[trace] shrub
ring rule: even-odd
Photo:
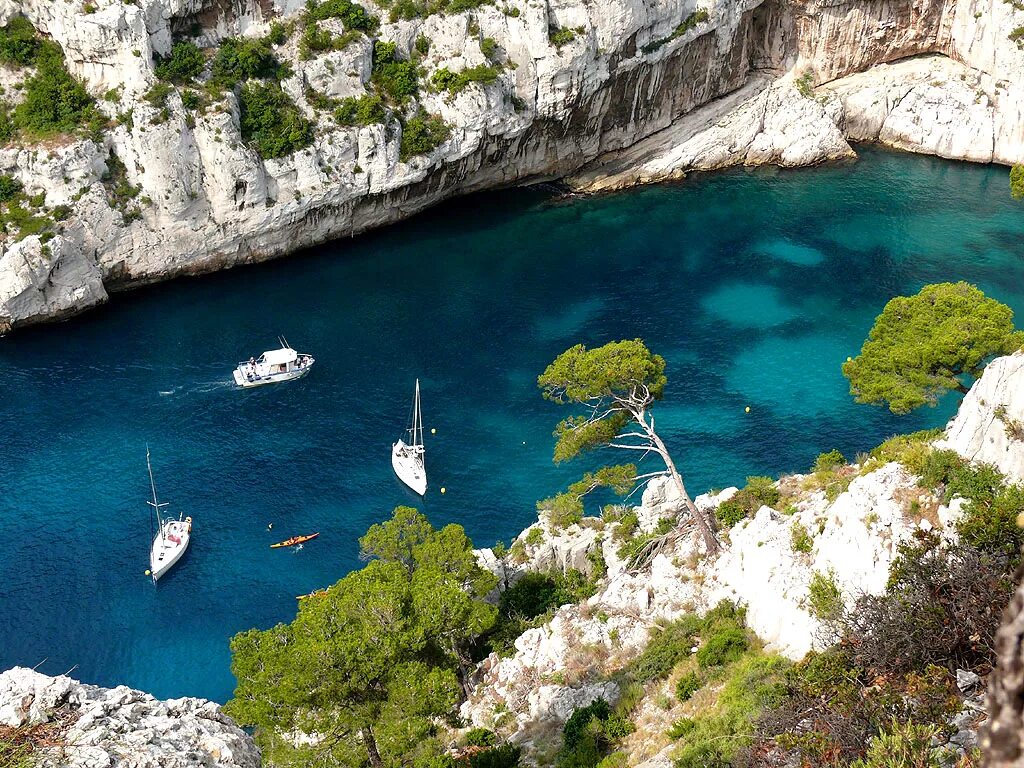
[[[379,18],[367,12],[363,6],[350,0],[327,0],[318,4],[313,0],[308,0],[307,5],[307,17],[317,21],[332,18],[339,18],[347,31],[373,32],[379,25]]]
[[[739,659],[749,647],[749,643],[746,633],[742,628],[734,626],[727,626],[720,629],[703,641],[696,654],[696,660],[701,668],[721,666]]]
[[[898,722],[894,719],[888,729],[872,739],[864,759],[852,763],[852,768],[938,768],[942,765],[937,752],[932,749],[932,740],[939,734],[934,726]]]
[[[242,90],[239,98],[241,117],[240,122],[243,139],[252,144],[261,157],[266,159],[283,157],[309,146],[313,140],[313,127],[290,98],[275,84],[248,84]]]
[[[795,553],[809,554],[813,548],[813,539],[807,528],[798,521],[794,520],[791,526],[791,548]]]
[[[940,429],[931,429],[904,435],[893,436],[871,451],[870,456],[881,463],[886,463],[894,461],[899,462],[914,474],[921,475],[924,470],[925,463],[932,452],[931,443],[943,433]]]
[[[0,202],[7,202],[15,198],[21,194],[23,187],[20,181],[8,175],[0,175]]]
[[[448,139],[452,129],[439,117],[421,112],[407,120],[403,128],[400,147],[400,160],[405,161],[414,156],[428,153]]]
[[[69,74],[65,67],[62,49],[54,43],[47,42],[40,46],[36,59],[37,73],[25,82],[25,100],[15,108],[14,124],[19,128],[33,135],[40,137],[71,131],[85,123],[92,115],[92,99],[81,84]]]
[[[1008,559],[1008,569],[1015,569],[1019,563],[1024,542],[1024,530],[1017,522],[1024,511],[1024,489],[1019,484],[999,488],[991,499],[972,500],[964,507],[964,515],[957,525],[958,534],[964,543],[982,551]]]
[[[33,63],[39,50],[41,42],[34,27],[28,19],[22,16],[14,16],[9,23],[0,29],[0,62],[14,65],[27,66]]]
[[[161,109],[165,107],[170,94],[174,92],[174,88],[168,83],[161,82],[155,84],[143,95],[143,99],[154,108]]]
[[[457,94],[473,83],[490,84],[496,81],[501,71],[499,67],[491,65],[477,65],[454,74],[445,67],[437,69],[431,79],[432,84],[439,89],[446,90],[453,95]]]
[[[504,744],[499,746],[472,754],[469,758],[470,768],[514,768],[519,765],[522,750],[519,746],[511,744]]]
[[[597,768],[627,768],[629,763],[627,753],[620,751],[611,753],[605,757],[597,764]]]
[[[816,459],[812,468],[812,473],[832,471],[846,465],[846,459],[840,451],[834,449],[828,452],[820,454]]]
[[[554,26],[549,28],[548,36],[550,42],[558,48],[573,41],[576,37],[576,32],[570,28],[563,28]]]
[[[939,450],[930,450],[923,462],[919,473],[921,477],[921,485],[927,488],[936,489],[947,484],[954,475],[963,468],[965,461],[954,451],[945,449]]]
[[[0,100],[0,144],[6,144],[14,137],[15,131],[15,126],[12,117],[10,107],[6,102]]]
[[[586,706],[577,708],[566,722],[563,731],[563,746],[557,758],[557,765],[563,768],[594,768],[602,759],[612,745],[633,731],[633,725],[621,716],[614,714],[606,701],[600,698]]]
[[[677,700],[682,703],[687,701],[703,686],[703,682],[700,676],[694,672],[690,672],[681,676],[677,682],[675,692]]]
[[[716,516],[723,526],[731,527],[747,517],[753,515],[760,507],[765,505],[772,507],[779,502],[781,495],[772,478],[760,476],[747,477],[747,485],[728,500],[720,504],[716,511]]]
[[[482,53],[489,61],[495,61],[499,52],[499,48],[495,39],[491,37],[485,37],[480,40],[479,44]]]
[[[336,17],[342,21],[346,30],[354,30],[367,32],[376,30],[379,25],[379,19],[375,16],[369,14],[363,6],[350,0],[325,0],[319,3],[315,0],[307,0],[306,13],[307,20],[318,21]]]
[[[476,727],[469,730],[464,737],[465,744],[469,746],[490,747],[496,745],[496,736],[494,732],[488,729],[480,727]]]
[[[279,65],[272,53],[268,41],[264,39],[246,38],[224,38],[211,66],[211,82],[224,87],[233,87],[240,82],[249,79],[269,79],[278,74]]]
[[[929,534],[914,542],[901,544],[891,568],[886,593],[878,596],[866,595],[859,598],[852,610],[843,613],[836,622],[840,635],[855,648],[857,664],[874,674],[893,674],[921,671],[932,663],[949,669],[985,667],[993,657],[992,644],[1002,611],[1014,588],[1008,576],[1006,557],[978,550],[963,541],[945,546],[935,534]]]
[[[387,115],[385,106],[379,96],[369,94],[365,94],[359,97],[347,97],[341,100],[333,113],[334,118],[339,125],[348,126],[359,125],[363,126],[385,122]]]
[[[754,653],[748,655],[731,667],[727,672],[724,684],[714,705],[693,719],[690,724],[677,723],[672,729],[685,739],[674,752],[674,764],[679,768],[717,768],[732,765],[738,752],[751,743],[754,723],[765,708],[778,706],[785,692],[783,677],[789,662],[779,657]]]
[[[199,109],[202,105],[202,99],[197,91],[189,90],[183,90],[180,95],[182,104],[185,109],[192,110]]]
[[[174,44],[169,57],[164,58],[157,55],[154,71],[159,79],[180,84],[189,84],[202,73],[206,62],[205,55],[195,44],[189,41],[182,41]]]
[[[695,616],[686,616],[674,622],[652,629],[650,639],[642,654],[630,665],[630,673],[637,679],[644,682],[667,677],[675,666],[681,661],[689,657],[697,635],[703,627],[703,621]]]
[[[423,34],[417,36],[414,46],[419,55],[424,56],[428,54],[431,44],[430,38]]]
[[[377,41],[374,46],[373,59],[372,81],[376,87],[389,97],[393,103],[402,104],[417,92],[419,74],[414,62],[397,59],[397,45],[392,42]]]
[[[544,542],[544,532],[542,528],[534,526],[530,529],[525,538],[525,544],[532,546],[536,546]]]
[[[1013,199],[1024,199],[1024,165],[1018,164],[1014,164],[1011,169],[1009,178],[1010,184],[1011,195]]]
[[[812,576],[809,586],[809,602],[811,615],[823,621],[833,621],[841,615],[844,609],[842,594],[832,574],[824,574],[815,570]]]

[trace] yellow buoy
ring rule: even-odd
[[[431,434],[436,434],[436,428],[432,428],[431,430]]]
[[[745,407],[745,412],[748,413],[751,411],[750,405]]]
[[[443,494],[447,493],[446,492],[446,488],[445,487],[441,487],[440,489],[440,493]]]
[[[852,357],[848,356],[846,360],[848,362],[852,362]]]
[[[151,572],[148,568],[145,572],[146,577],[151,575]]]

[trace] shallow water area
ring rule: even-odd
[[[597,198],[557,201],[537,189],[478,196],[435,209],[408,223],[272,263],[117,295],[111,305],[66,324],[27,330],[0,340],[0,432],[4,442],[0,478],[0,670],[19,663],[105,685],[127,684],[163,696],[199,695],[225,701],[233,689],[227,641],[235,631],[292,619],[297,596],[331,583],[359,565],[357,538],[398,504],[421,506],[435,524],[460,522],[480,547],[511,538],[535,518],[535,501],[553,493],[606,456],[553,466],[551,430],[566,411],[541,399],[535,378],[556,354],[573,344],[641,337],[667,360],[669,385],[656,422],[695,493],[742,482],[747,475],[806,470],[818,453],[837,447],[850,458],[890,435],[945,423],[957,401],[903,418],[852,401],[839,367],[858,347],[886,300],[931,282],[966,279],[1015,309],[1024,326],[1024,209],[1009,198],[1006,171],[864,148],[857,164],[766,174],[732,171]],[[156,587],[145,577],[150,536],[145,450],[149,444],[160,498],[196,521],[190,551]],[[235,363],[274,346],[278,334],[318,358],[310,375],[299,381],[245,391],[230,383]],[[429,487],[422,501],[404,489],[390,470],[390,446],[406,426],[416,377],[421,379]],[[299,549],[269,549],[270,543],[317,530],[322,535]]]

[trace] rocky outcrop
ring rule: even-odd
[[[198,766],[218,767],[260,768],[260,753],[250,737],[221,712],[216,704],[200,699],[188,698],[160,701],[147,694],[123,686],[107,689],[82,684],[64,676],[50,677],[25,668],[14,668],[0,674],[0,725],[21,730],[43,725],[46,734],[45,743],[34,748],[33,759],[42,768],[106,768],[114,766],[131,766],[135,768],[194,768]]]
[[[987,366],[982,376],[966,395],[956,416],[948,426],[945,438],[939,445],[953,450],[972,461],[993,464],[1013,482],[1024,482],[1024,352],[996,359]]]

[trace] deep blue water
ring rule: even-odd
[[[235,631],[291,619],[297,595],[333,582],[357,565],[357,537],[399,503],[416,503],[390,472],[389,446],[406,424],[415,376],[422,380],[431,487],[423,506],[435,524],[460,521],[480,546],[510,538],[534,518],[534,502],[558,489],[588,466],[553,466],[551,429],[564,412],[539,397],[534,379],[555,355],[571,344],[640,336],[667,358],[670,383],[657,420],[693,492],[740,483],[749,474],[805,469],[819,452],[836,447],[851,457],[896,432],[943,424],[956,402],[903,419],[852,402],[838,367],[859,345],[885,300],[933,281],[967,279],[1024,313],[1024,210],[1008,199],[1006,170],[866,150],[857,164],[788,172],[727,172],[595,199],[558,202],[538,191],[471,197],[385,231],[272,263],[117,296],[111,305],[70,323],[26,331],[0,341],[0,669],[19,663],[105,685],[125,683],[165,696],[198,695],[226,701],[232,689],[227,641]],[[145,576],[149,537],[145,446],[149,442],[160,495],[196,521],[191,551],[156,589]],[[310,376],[298,382],[246,392],[229,385],[232,365],[273,345],[278,333],[319,359]],[[319,529],[323,535],[300,551],[268,549],[273,541]]]

